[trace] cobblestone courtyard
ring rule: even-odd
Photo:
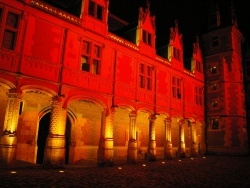
[[[0,187],[35,187],[51,187],[55,188],[72,187],[148,187],[219,187],[250,187],[250,157],[233,157],[211,156],[207,156],[205,157],[176,159],[163,161],[164,160],[158,160],[155,162],[151,162],[141,161],[140,163],[131,165],[123,164],[117,164],[111,167],[98,167],[91,163],[83,165],[67,165],[62,169],[43,169],[42,166],[22,165],[18,165],[10,169],[0,168]]]

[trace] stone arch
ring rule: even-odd
[[[133,111],[130,107],[123,105],[119,106],[118,106],[115,110],[113,126],[114,132],[114,136],[113,134],[114,140],[114,146],[117,146],[122,147],[127,145],[129,133],[130,112]]]
[[[173,154],[176,158],[178,156],[178,152],[180,141],[179,124],[180,121],[183,120],[182,116],[179,116],[175,115],[177,116],[172,116],[171,119],[171,136],[172,146]]]
[[[132,106],[120,105],[115,108],[115,110],[113,124],[113,133],[114,153],[114,161],[124,161],[124,163],[127,159],[127,152],[129,137],[130,116],[130,113],[135,109],[130,107]]]
[[[2,78],[0,78],[0,87],[3,87],[9,90],[12,89],[16,88],[16,86],[12,83],[11,82],[6,80]]]
[[[69,148],[70,156],[69,163],[77,163],[81,164],[87,161],[96,161],[97,157],[97,153],[100,136],[101,131],[101,127],[103,119],[103,114],[107,109],[107,105],[102,101],[93,98],[79,95],[69,98],[65,104],[67,104],[67,108],[70,113],[70,119],[72,120],[72,124],[70,138],[70,150]]]
[[[38,115],[38,119],[37,138],[37,150],[36,163],[41,164],[43,163],[44,151],[46,144],[46,140],[48,136],[49,132],[50,123],[51,109],[52,108],[48,107],[44,109],[40,111],[40,112]],[[69,110],[67,110],[66,128],[65,135],[66,139],[65,152],[65,162],[66,164],[70,163],[70,147],[72,143],[71,142],[71,129],[72,125],[76,120],[76,118],[74,114]]]
[[[10,82],[1,78],[0,79],[0,107],[1,105],[0,112],[0,130],[3,130],[4,123],[6,110],[8,101],[8,95],[7,95],[9,91],[15,89],[15,85]]]
[[[37,157],[40,156],[39,152],[43,153],[43,151],[40,151],[38,144],[43,142],[37,142],[40,138],[43,131],[48,132],[49,130],[50,121],[49,120],[51,108],[51,104],[53,97],[58,95],[52,90],[41,86],[33,85],[26,85],[19,88],[22,93],[22,100],[23,104],[22,113],[19,117],[18,130],[17,159],[26,160],[24,161],[35,163],[42,163],[42,158],[37,161]],[[43,130],[41,128],[41,123],[48,125],[43,127],[42,128],[48,128]],[[46,134],[43,138],[44,143],[46,143]],[[38,131],[40,127],[40,132]],[[25,132],[25,134],[22,133]]]
[[[82,101],[80,100],[85,101],[89,101],[97,105],[100,109],[104,109],[108,107],[108,105],[104,103],[104,102],[100,100],[95,98],[82,95],[79,95],[72,97],[66,101],[66,105],[68,106],[68,104],[69,104],[73,101]]]
[[[148,145],[149,129],[149,118],[152,113],[150,110],[141,109],[136,112],[138,112],[137,115],[136,127],[138,134],[139,132],[138,138],[139,136],[138,140],[140,140],[140,144],[137,146],[142,150],[144,151],[144,154],[147,150]]]
[[[156,147],[158,148],[159,152],[156,152],[161,156],[159,157],[163,158],[163,148],[166,140],[165,129],[165,121],[167,117],[165,114],[157,114],[156,117],[155,127],[156,137]]]

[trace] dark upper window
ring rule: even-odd
[[[90,0],[89,3],[89,10],[88,8],[89,15],[90,15],[100,20],[103,20],[103,7],[92,0]]]
[[[0,33],[1,47],[7,49],[11,50],[15,50],[17,38],[18,33],[19,29],[19,25],[20,15],[16,13],[6,10],[0,8]]]

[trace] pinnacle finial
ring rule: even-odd
[[[150,4],[151,4],[150,0],[147,0],[146,3],[147,8],[149,9],[150,8]]]

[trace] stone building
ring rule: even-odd
[[[203,35],[193,43],[193,52],[190,61],[190,70],[185,68],[184,63],[182,35],[176,22],[170,30],[169,43],[157,49],[155,42],[156,35],[155,16],[150,15],[150,3],[138,10],[138,21],[136,25],[130,24],[109,13],[109,0],[72,0],[69,4],[65,1],[43,0],[14,0],[10,1],[0,0],[0,106],[0,161],[1,165],[12,165],[17,160],[52,167],[60,167],[66,164],[79,164],[83,161],[94,160],[99,166],[112,165],[119,161],[135,163],[139,160],[154,161],[158,159],[169,159],[177,157],[194,157],[208,153],[224,153],[247,154],[245,99],[241,67],[240,44],[243,38],[234,23],[224,28],[220,27]],[[209,43],[217,40],[227,40],[226,47],[212,49]],[[240,91],[237,95],[234,91]],[[236,73],[231,71],[237,69]]]

